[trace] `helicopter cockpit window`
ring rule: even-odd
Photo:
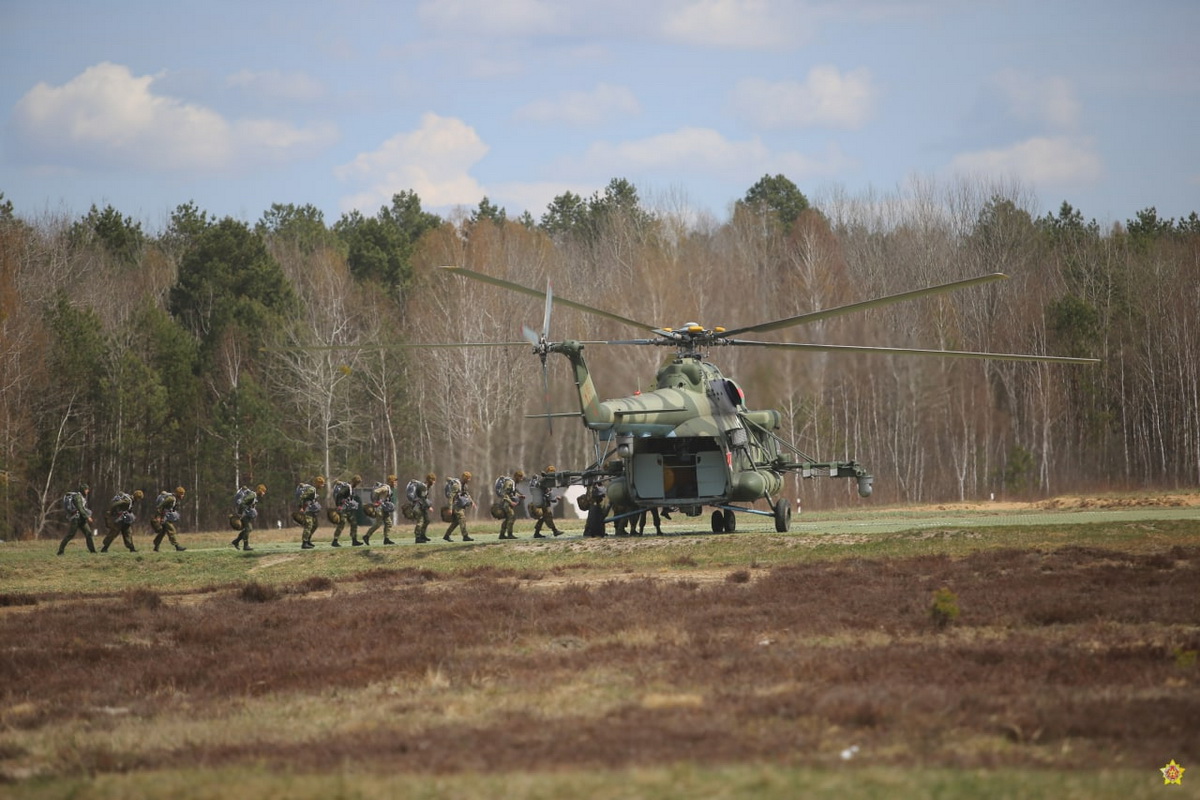
[[[735,408],[744,404],[744,394],[740,387],[731,379],[725,379],[725,390],[730,401]]]

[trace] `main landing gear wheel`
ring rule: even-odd
[[[718,509],[712,512],[711,519],[711,529],[713,533],[724,533],[726,530],[726,519],[724,513]]]
[[[783,533],[789,531],[792,513],[789,501],[781,497],[774,507],[775,531]]]
[[[726,508],[723,515],[724,527],[726,532],[732,533],[736,531],[737,524],[735,512]]]

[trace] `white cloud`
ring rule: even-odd
[[[574,91],[562,93],[553,99],[539,100],[524,106],[515,113],[516,119],[542,123],[563,123],[576,126],[593,126],[615,118],[629,117],[641,113],[641,107],[630,88],[602,83],[590,91]]]
[[[821,158],[815,158],[794,152],[774,153],[757,137],[739,141],[728,140],[716,130],[697,128],[683,128],[670,133],[614,144],[601,141],[591,146],[583,158],[563,167],[592,176],[632,175],[641,172],[665,172],[673,175],[695,173],[738,179],[751,175],[757,177],[767,172],[785,172],[795,180],[821,176],[832,176],[848,168],[852,163],[833,145]]]
[[[1035,137],[1006,148],[993,149],[961,154],[955,157],[950,166],[951,172],[1000,176],[1010,176],[1035,184],[1075,184],[1095,181],[1103,175],[1103,165],[1090,140],[1067,137]]]
[[[32,165],[86,169],[115,167],[164,171],[209,171],[276,163],[309,155],[336,140],[336,129],[328,124],[299,129],[285,122],[270,120],[229,121],[211,109],[153,93],[154,76],[133,76],[126,66],[104,62],[93,66],[59,88],[40,82],[15,105],[12,126],[17,151]]]
[[[261,71],[242,70],[226,78],[226,82],[229,86],[242,89],[252,95],[266,98],[305,101],[311,102],[324,98],[327,94],[325,86],[319,81],[303,73],[284,73],[277,70]]]
[[[1007,112],[1018,120],[1046,126],[1056,130],[1074,130],[1078,125],[1081,114],[1081,106],[1071,82],[1062,76],[1039,79],[1014,69],[999,72],[993,79],[996,90],[1007,107]]]
[[[404,190],[415,191],[426,208],[459,205],[476,205],[487,193],[469,173],[470,168],[485,156],[489,149],[472,128],[460,120],[426,112],[417,130],[394,135],[374,151],[359,154],[353,161],[337,168],[334,173],[339,179],[363,187],[358,191],[341,199],[342,210],[358,209],[371,214],[377,207],[389,204],[393,195]]]
[[[663,33],[670,39],[693,45],[739,48],[775,48],[807,40],[813,33],[804,23],[804,9],[790,3],[773,3],[768,0],[689,0],[664,20]]]
[[[746,79],[739,82],[734,91],[732,102],[735,112],[757,127],[776,129],[819,127],[854,129],[862,127],[872,116],[877,93],[868,70],[862,67],[842,74],[833,66],[818,66],[810,70],[804,82],[794,81],[769,82],[759,78]]]

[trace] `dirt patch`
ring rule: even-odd
[[[948,511],[1014,513],[1047,510],[1097,510],[1131,508],[1200,508],[1200,493],[1190,492],[1172,493],[1168,492],[1139,495],[1069,495],[1034,501],[976,501],[895,507],[902,510],[915,512]]]

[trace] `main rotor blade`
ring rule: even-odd
[[[538,298],[545,298],[554,304],[570,308],[648,331],[656,331],[656,326],[634,320],[612,313],[518,284],[453,265],[439,267],[439,269],[458,275]]]
[[[970,287],[1008,278],[1005,273],[995,273],[982,276],[878,298],[756,325],[727,330],[718,335],[723,338],[750,332],[761,333],[810,323],[833,317],[891,304]]]
[[[421,343],[367,344],[343,345],[280,346],[264,346],[259,349],[263,352],[297,352],[351,350],[371,351],[401,349],[428,348],[471,347],[510,347],[514,346],[527,347],[528,342],[455,342]]]
[[[729,340],[725,344],[736,346],[747,346],[820,352],[841,352],[930,356],[974,359],[1090,365],[1101,363],[1099,359],[1056,356],[1044,356],[1028,354],[1013,354],[967,351],[841,345],[806,343],[788,343],[742,340]]]

